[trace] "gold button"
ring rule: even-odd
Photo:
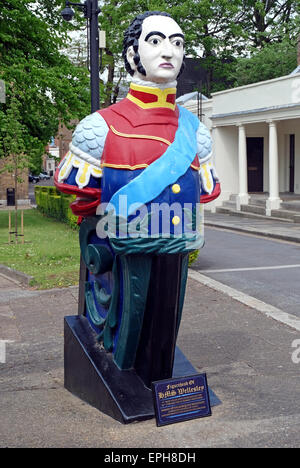
[[[173,193],[178,194],[181,190],[181,188],[179,184],[174,184],[172,187],[172,189]]]
[[[173,226],[174,225],[178,225],[180,222],[180,217],[178,216],[174,216],[172,219]]]

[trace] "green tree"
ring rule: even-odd
[[[226,88],[228,81],[237,85],[241,83],[248,83],[281,76],[292,71],[296,56],[295,39],[299,33],[299,0],[217,0],[213,2],[202,0],[196,2],[187,0],[182,2],[177,2],[172,11],[173,16],[180,22],[180,17],[185,18],[183,24],[187,39],[190,45],[188,50],[192,55],[203,58],[202,64],[207,71],[207,80],[205,92],[209,95],[213,92],[221,90]],[[241,57],[254,57],[249,61]],[[263,74],[258,71],[263,69]]]
[[[250,58],[241,58],[237,60],[237,64],[232,76],[234,80],[234,86],[241,86],[260,81],[263,81],[290,74],[295,69],[297,65],[296,43],[286,39],[284,39],[281,43],[266,44],[261,50],[254,50]]]
[[[15,200],[15,234],[16,242],[18,242],[18,225],[17,220],[18,202],[18,185],[24,181],[24,169],[28,168],[29,162],[26,153],[26,146],[24,137],[26,134],[26,130],[21,122],[20,104],[15,95],[12,95],[10,99],[10,105],[8,108],[7,112],[0,121],[0,158],[2,155],[5,159],[5,163],[0,170],[0,174],[7,172],[13,175],[14,180]]]
[[[21,114],[20,121],[24,130],[23,137],[27,155],[31,155],[36,170],[40,171],[41,156],[47,143],[56,132],[60,121],[67,124],[73,119],[80,119],[89,112],[89,74],[87,68],[74,66],[68,58],[60,52],[67,39],[67,30],[71,26],[63,24],[58,9],[64,4],[63,0],[45,1],[40,0],[35,2],[27,0],[0,0],[0,78],[6,82],[8,98],[6,104],[0,104],[0,122],[5,120],[13,101],[9,97],[13,94],[18,101]]]
[[[138,1],[134,0],[121,1],[115,0],[108,0],[102,5],[100,19],[101,28],[107,32],[107,45],[103,59],[103,69],[107,69],[107,80],[103,92],[104,99],[103,106],[109,105],[116,99],[116,95],[119,89],[120,82],[125,76],[121,55],[124,32],[130,22],[137,14],[150,10],[168,11],[172,16],[182,27],[186,36],[186,52],[189,56],[206,58],[202,63],[208,70],[207,90],[209,94],[213,89],[211,83],[213,69],[221,82],[223,75],[229,73],[227,70],[233,61],[233,54],[241,51],[245,40],[245,35],[240,20],[244,14],[241,8],[242,0],[217,0],[213,2],[206,0],[168,0],[142,0]]]
[[[127,28],[131,20],[138,14],[153,8],[148,8],[149,1],[126,0],[128,1],[109,0],[102,5],[101,9],[101,13],[99,18],[102,30],[106,31],[106,47],[102,59],[102,72],[107,71],[107,79],[105,84],[102,84],[102,104],[105,108],[116,100],[119,90],[120,82],[126,78],[126,74],[121,56],[123,47],[123,40],[124,32]]]
[[[148,10],[168,11],[181,26],[186,35],[186,55],[201,59],[201,63],[207,72],[204,93],[208,95],[215,91],[224,89],[234,74],[238,58],[251,55],[253,50],[262,49],[265,45],[282,42],[284,38],[295,33],[297,29],[297,12],[299,8],[299,0],[213,0],[138,0],[106,0],[101,6],[101,13],[99,17],[101,28],[106,31],[107,44],[103,56],[102,71],[106,70],[107,78],[105,82],[101,84],[101,93],[102,105],[106,107],[116,100],[122,80],[125,81],[123,62],[121,58],[123,35],[131,20],[138,14]]]
[[[256,48],[261,48],[265,45],[274,42],[281,42],[283,37],[294,34],[298,20],[299,10],[299,0],[244,0],[244,10],[243,27],[247,33],[250,46],[254,46]]]

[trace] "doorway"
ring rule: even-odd
[[[247,161],[248,183],[248,192],[263,192],[263,170],[264,148],[264,137],[247,137]]]
[[[295,135],[290,133],[289,138],[289,192],[294,193],[295,173]]]

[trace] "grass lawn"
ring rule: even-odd
[[[35,209],[24,210],[24,244],[8,244],[8,211],[0,211],[0,263],[25,273],[34,277],[31,286],[37,289],[47,289],[55,287],[64,287],[78,284],[80,259],[79,236],[78,231],[70,229],[67,225],[53,219],[45,216]],[[12,231],[14,226],[14,211],[12,211]],[[21,221],[17,230],[21,231]]]

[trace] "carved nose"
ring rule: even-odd
[[[169,58],[171,58],[173,55],[173,48],[169,41],[166,41],[163,46],[162,53],[162,57]]]

